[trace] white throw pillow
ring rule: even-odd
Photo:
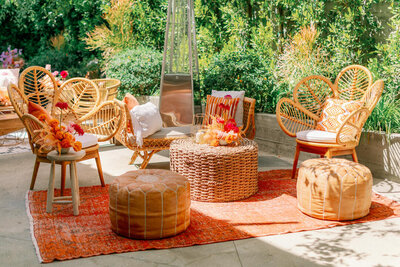
[[[162,128],[162,119],[158,109],[153,103],[149,102],[142,105],[135,106],[130,112],[134,133],[136,137],[136,142],[139,146],[143,146],[143,139],[153,134],[158,131]]]
[[[323,143],[336,143],[336,133],[329,132],[325,131],[315,130],[307,130],[305,131],[301,131],[296,133],[297,140],[298,139],[304,141],[314,142]]]
[[[233,99],[234,98],[238,98],[240,99],[238,104],[237,109],[235,116],[235,120],[238,126],[243,126],[243,112],[244,114],[243,102],[245,94],[245,91],[220,91],[212,90],[212,94],[210,95],[217,97],[223,97],[227,95],[231,95]]]

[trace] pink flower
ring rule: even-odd
[[[55,106],[63,110],[68,108],[68,103],[64,102],[57,102]]]
[[[57,71],[55,71],[51,74],[55,77],[60,73]]]
[[[68,72],[64,70],[65,71],[61,71],[60,74],[60,76],[64,79],[70,74]]]
[[[224,98],[227,99],[232,99],[232,96],[228,94],[229,95],[225,95]]]

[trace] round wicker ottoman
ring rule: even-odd
[[[297,182],[297,193],[298,207],[303,213],[316,218],[327,220],[352,220],[368,215],[371,204],[372,188],[372,175],[369,169],[363,165],[343,159],[331,159],[323,158],[321,159],[312,159],[305,161],[300,165]]]
[[[139,170],[128,172],[116,178],[109,187],[109,211],[112,228],[115,233],[128,237],[138,239],[158,239],[176,235],[186,230],[190,223],[190,185],[186,178],[176,173],[166,170]]]
[[[258,145],[252,140],[244,139],[241,145],[234,147],[222,146],[216,147],[212,147],[205,144],[196,144],[191,138],[172,141],[170,148],[170,169],[183,175],[190,181],[191,187],[191,200],[211,202],[224,202],[238,200],[249,197],[258,191]]]

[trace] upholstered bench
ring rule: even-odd
[[[184,176],[168,170],[140,170],[128,172],[116,178],[109,187],[109,213],[112,226],[112,230],[118,234],[131,238],[140,239],[158,239],[176,235],[186,230],[190,223],[190,185],[188,181]]]
[[[327,220],[353,220],[367,215],[370,209],[372,192],[372,175],[369,169],[363,165],[343,159],[332,159],[322,158],[320,159],[312,159],[305,161],[300,165],[297,182],[297,193],[298,207],[303,213],[316,218]]]

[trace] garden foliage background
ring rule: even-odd
[[[323,74],[333,81],[340,70],[349,64],[360,64],[366,66],[373,72],[374,79],[385,79],[385,93],[366,125],[368,129],[400,132],[400,4],[398,0],[340,0],[334,1],[318,0],[194,0],[196,19],[200,71],[196,95],[198,101],[213,90],[246,90],[246,95],[257,99],[257,112],[274,112],[277,101],[283,96],[290,96],[294,86],[301,78],[313,74]],[[100,70],[105,75],[122,79],[121,95],[128,91],[137,94],[157,94],[160,82],[161,62],[168,0],[72,0],[64,1],[42,0],[0,0],[0,50],[5,50],[9,45],[13,48],[22,48],[26,66],[51,64],[53,70],[69,70],[71,76],[84,76],[88,71],[95,75]]]

